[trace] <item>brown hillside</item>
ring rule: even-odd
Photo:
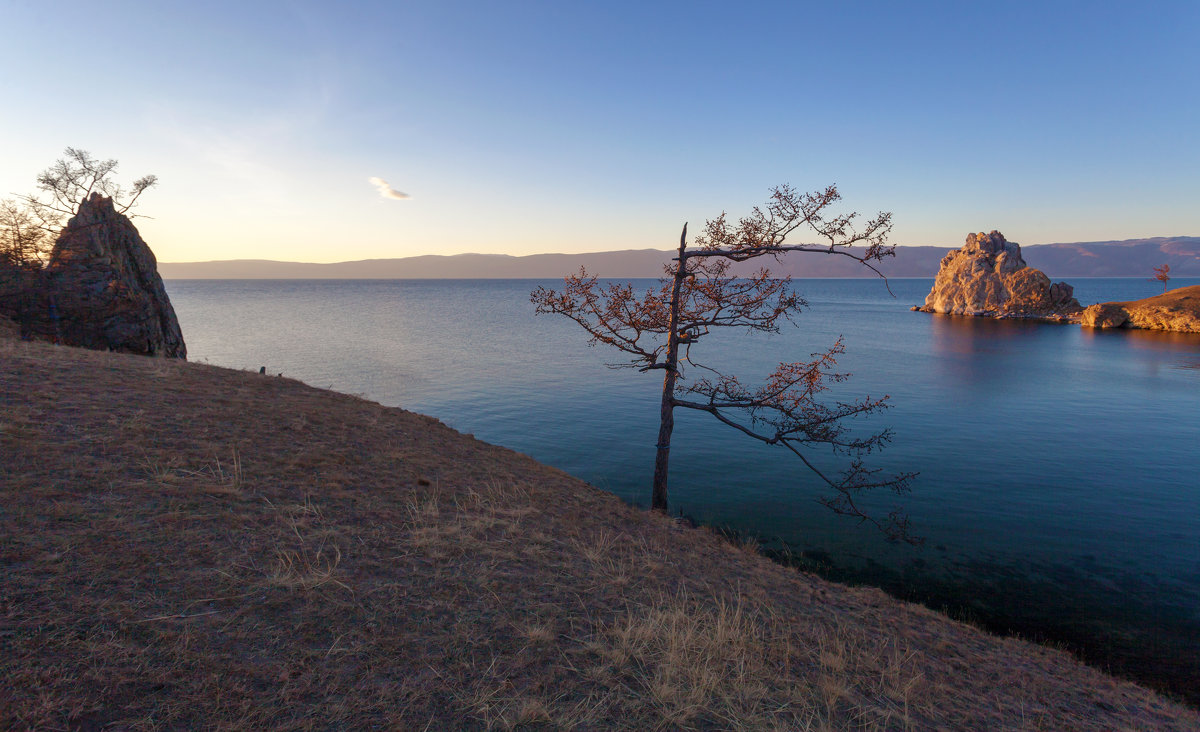
[[[1081,664],[1062,652],[993,636],[873,590],[851,589],[782,567],[700,531],[639,510],[532,459],[455,432],[433,419],[279,378],[200,365],[0,339],[0,728],[393,728],[790,729],[1197,729],[1197,713]]]

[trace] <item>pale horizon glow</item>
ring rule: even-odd
[[[739,217],[782,182],[810,191],[836,182],[850,211],[894,213],[896,245],[960,246],[967,233],[997,229],[1020,245],[1200,235],[1200,140],[1193,129],[1200,114],[1200,3],[976,4],[649,4],[617,0],[600,4],[428,4],[287,2],[175,4],[114,0],[99,14],[89,2],[13,3],[5,9],[6,41],[0,45],[7,113],[0,116],[0,136],[8,142],[0,175],[0,197],[32,192],[36,176],[71,146],[121,161],[120,183],[155,173],[161,181],[141,198],[136,223],[161,262],[249,259],[324,262],[475,252],[514,255],[673,248],[684,220],[695,230],[723,211]],[[82,70],[73,54],[46,54],[46,38],[65,48],[92,48],[103,38],[103,53]],[[369,174],[402,170],[404,194]]]

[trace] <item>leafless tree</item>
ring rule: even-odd
[[[775,278],[766,266],[747,278],[730,275],[731,264],[764,257],[780,258],[795,251],[851,257],[883,278],[876,265],[895,251],[885,243],[891,228],[891,213],[882,213],[859,225],[857,213],[836,214],[831,209],[841,198],[835,186],[803,194],[786,185],[774,188],[768,203],[732,225],[724,214],[711,221],[689,249],[685,223],[678,250],[658,287],[639,297],[630,283],[601,283],[584,270],[566,278],[561,291],[539,287],[530,294],[538,314],[552,313],[566,316],[584,328],[592,342],[613,346],[632,358],[615,366],[664,371],[657,449],[652,491],[652,508],[665,512],[668,507],[667,476],[675,407],[699,410],[756,440],[789,449],[832,491],[819,500],[833,511],[875,524],[892,540],[920,541],[910,535],[908,517],[899,509],[884,517],[876,517],[859,505],[858,496],[875,487],[906,493],[915,474],[884,475],[866,466],[864,457],[890,441],[890,431],[859,437],[847,431],[847,419],[885,409],[888,397],[822,403],[817,396],[849,375],[833,371],[837,357],[845,351],[841,339],[808,362],[781,363],[760,385],[745,385],[737,377],[697,361],[692,352],[697,343],[721,328],[738,328],[775,333],[807,304],[791,287],[790,277]],[[849,465],[838,475],[820,469],[809,456],[813,448],[825,446],[849,457]],[[820,244],[792,244],[787,239],[802,228],[818,235]],[[698,370],[700,379],[687,380],[684,366]]]
[[[134,207],[143,192],[157,183],[157,176],[148,175],[138,179],[127,189],[115,181],[114,176],[119,163],[116,159],[102,160],[94,158],[85,150],[67,147],[62,158],[37,176],[37,193],[18,197],[36,219],[40,228],[55,236],[67,220],[76,213],[81,202],[95,192],[112,198],[117,212],[126,214]]]
[[[10,267],[42,267],[50,248],[50,238],[37,219],[28,208],[11,199],[0,200],[0,265]]]
[[[1167,284],[1170,278],[1169,272],[1170,268],[1169,264],[1165,264],[1159,267],[1153,267],[1153,271],[1155,272],[1155,277],[1150,281],[1160,281],[1163,285],[1163,292],[1167,292]]]
[[[12,200],[2,200],[0,204],[0,315],[12,319],[24,327],[41,287],[44,263],[52,240],[27,208]]]

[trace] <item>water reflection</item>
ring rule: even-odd
[[[1081,328],[1082,340],[1087,343],[1103,343],[1107,340],[1121,339],[1124,346],[1142,350],[1151,350],[1159,352],[1167,352],[1176,351],[1200,356],[1200,333],[1185,333],[1168,331],[1118,328],[1114,329]]]
[[[1125,358],[1139,363],[1147,375],[1158,378],[1162,373],[1182,369],[1200,370],[1200,333],[1188,333],[1135,329],[1103,329],[1081,328],[1080,343],[1102,357],[1122,352]]]
[[[1005,351],[1012,343],[1047,325],[1025,320],[930,314],[934,346],[939,356],[972,355]]]
[[[1021,320],[933,314],[928,316],[934,365],[943,377],[958,385],[972,386],[987,383],[990,387],[1007,386],[1023,380],[1029,367],[1028,359],[1034,357],[1047,337],[1061,337],[1055,330],[1066,326]]]
[[[1200,334],[1136,329],[1103,329],[1083,328],[1077,325],[1024,320],[933,314],[928,316],[932,349],[938,358],[939,371],[957,383],[979,382],[983,377],[1009,383],[1021,370],[1031,368],[1027,358],[1034,357],[1053,339],[1055,348],[1076,348],[1076,358],[1084,360],[1112,357],[1140,362],[1150,375],[1157,375],[1161,368],[1200,369]],[[1178,361],[1172,362],[1171,355],[1178,355]]]

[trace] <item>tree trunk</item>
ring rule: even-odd
[[[667,485],[670,443],[673,427],[674,392],[677,374],[679,336],[677,332],[682,284],[686,277],[685,256],[687,225],[685,222],[681,235],[670,306],[668,339],[660,414],[660,425],[658,438],[652,492],[652,509],[666,513],[668,509],[668,490]]]
[[[666,513],[668,509],[668,494],[667,485],[670,442],[673,426],[673,393],[676,373],[668,369],[664,379],[660,416],[660,423],[653,480],[652,497],[652,509]]]

